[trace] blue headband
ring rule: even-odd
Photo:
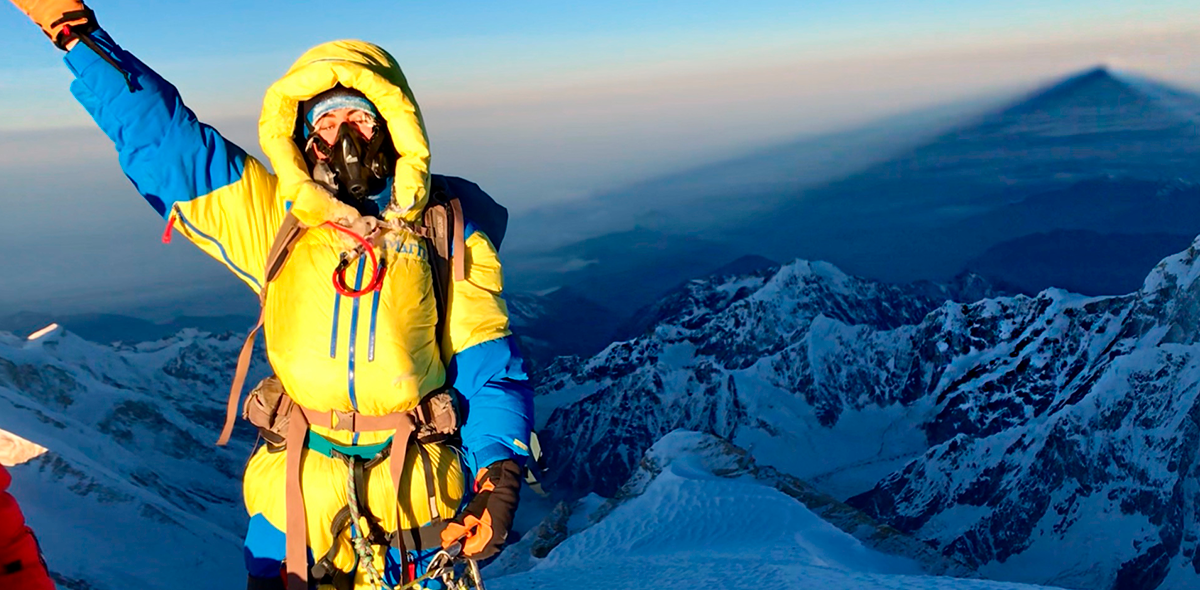
[[[366,98],[358,95],[347,93],[339,93],[324,99],[312,107],[309,111],[306,118],[309,125],[313,125],[324,115],[339,109],[348,108],[365,111],[378,119],[378,113],[374,105]],[[308,132],[306,127],[305,133],[306,137]]]

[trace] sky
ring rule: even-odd
[[[582,198],[643,180],[814,134],[834,132],[917,109],[1025,90],[1100,63],[1190,88],[1200,88],[1200,5],[1192,0],[1012,0],[1008,1],[914,0],[902,3],[873,0],[594,2],[317,2],[214,1],[165,9],[130,0],[96,0],[89,4],[114,38],[173,82],[196,113],[252,153],[258,153],[255,126],[263,91],[307,48],[330,39],[355,37],[375,42],[390,50],[404,69],[423,111],[431,140],[434,171],[474,179],[518,215],[547,203]],[[117,167],[112,148],[66,90],[71,78],[55,48],[10,3],[1,3],[0,14],[0,208],[1,274],[28,277],[20,290],[47,304],[66,291],[62,268],[87,266],[121,276],[122,300],[133,301],[161,266],[190,267],[196,257],[156,244],[162,222],[141,203]],[[30,250],[30,234],[55,230],[78,239]],[[113,271],[117,255],[140,263],[126,271]],[[64,273],[109,282],[102,292],[115,294],[116,278]],[[17,305],[10,281],[10,292],[0,291],[0,308]]]

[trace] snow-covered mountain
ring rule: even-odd
[[[553,411],[543,428],[556,483],[583,492],[613,493],[656,439],[678,427],[719,435],[750,451],[759,462],[808,481],[976,568],[990,578],[1053,584],[1071,588],[1192,588],[1200,585],[1196,448],[1199,441],[1200,348],[1196,342],[1200,319],[1200,255],[1195,246],[1158,264],[1140,291],[1127,296],[1090,298],[1052,289],[1035,296],[995,297],[971,303],[950,303],[926,293],[851,277],[828,265],[800,261],[771,272],[693,282],[660,305],[661,319],[641,337],[614,344],[586,362],[563,358],[538,391],[541,416]]]
[[[187,330],[168,340],[134,346],[102,346],[60,330],[33,342],[0,332],[0,429],[48,448],[48,452],[13,468],[13,494],[17,496],[40,540],[52,572],[63,588],[98,590],[208,588],[234,588],[246,583],[240,548],[246,518],[241,500],[240,475],[254,436],[243,427],[227,449],[213,446],[224,416],[224,398],[241,338],[222,338]]]
[[[549,441],[548,462],[562,467],[553,473],[555,484],[571,489],[610,495],[625,481],[643,454],[656,439],[677,428],[707,432],[730,438],[758,433],[773,441],[776,434],[806,449],[816,437],[833,445],[840,435],[856,438],[860,425],[838,420],[846,409],[868,411],[895,400],[912,401],[923,393],[893,388],[909,368],[886,362],[896,351],[880,351],[883,372],[839,358],[832,338],[851,337],[857,332],[907,330],[948,299],[970,301],[991,291],[969,276],[950,288],[924,284],[897,286],[851,277],[828,264],[800,262],[751,274],[692,281],[654,308],[645,336],[613,344],[590,360],[563,358],[547,370],[535,401]],[[843,468],[847,453],[857,461],[874,462],[880,452],[876,441],[862,447],[837,443],[840,452],[820,457],[797,457],[783,446],[777,450],[793,459],[777,463],[784,471],[807,478],[822,474],[826,462]],[[891,448],[901,459],[927,448],[921,443]],[[896,418],[887,412],[870,420],[889,423]],[[753,449],[761,459],[763,449]]]
[[[75,590],[233,588],[245,583],[239,542],[244,523],[238,496],[238,473],[249,447],[244,430],[231,449],[212,448],[225,384],[240,340],[188,330],[166,341],[128,346],[100,346],[60,330],[33,342],[4,333],[0,340],[0,449],[23,450],[2,455],[9,462],[16,458],[13,488],[40,540],[59,587]],[[689,588],[701,585],[927,590],[1034,590],[1034,586],[942,577],[946,575],[977,577],[964,565],[778,470],[757,464],[749,454],[714,436],[676,431],[650,449],[614,500],[591,497],[559,508],[485,570],[491,588]],[[46,449],[17,442],[17,437],[35,440]]]
[[[827,520],[833,500],[823,505],[797,488],[789,488],[756,467],[746,453],[713,436],[679,430],[661,439],[648,452],[617,497],[604,502],[592,495],[571,506],[564,504],[536,531],[505,551],[499,560],[484,570],[490,590],[537,588],[558,589],[623,589],[768,588],[784,590],[1033,590],[1036,586],[925,575],[945,559],[930,554],[926,563],[895,555],[895,550],[929,554],[929,548],[913,541],[917,547],[889,547],[890,553],[872,548],[900,538],[859,522],[836,526]]]
[[[694,582],[731,575],[703,563],[747,563],[746,576],[810,580],[812,586],[858,583],[907,588],[905,579],[875,577],[900,571],[870,569],[892,558],[841,561],[855,544],[879,550],[876,525],[857,531],[858,510],[928,544],[937,551],[922,558],[919,543],[897,552],[921,572],[965,566],[993,579],[1077,588],[1192,588],[1198,584],[1197,472],[1200,299],[1200,244],[1159,264],[1137,293],[1119,297],[1083,297],[1056,289],[1028,296],[995,296],[987,285],[967,275],[954,285],[889,285],[847,275],[829,264],[798,261],[787,266],[693,281],[641,317],[645,331],[586,360],[566,356],[548,369],[536,399],[554,484],[580,492],[601,492],[614,502],[589,501],[562,522],[563,534],[530,558],[516,550],[488,571],[498,588],[539,584],[578,587],[584,571],[603,572],[615,586],[645,583],[612,563],[646,575],[654,567]],[[186,331],[167,341],[116,347],[96,345],[61,331],[34,341],[0,334],[0,428],[49,448],[49,452],[14,469],[15,490],[42,538],[51,567],[66,588],[138,588],[241,585],[239,474],[249,450],[248,430],[231,449],[214,449],[228,375],[240,340]],[[740,454],[709,436],[653,445],[679,428],[715,435],[746,450]],[[810,535],[809,517],[824,519],[850,534]],[[777,528],[749,526],[761,518],[753,506],[778,512]],[[546,536],[525,535],[530,546]]]

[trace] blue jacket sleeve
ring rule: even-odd
[[[275,177],[260,163],[220,135],[215,129],[198,121],[194,113],[183,104],[177,89],[132,55],[118,47],[107,34],[99,30],[92,35],[100,52],[80,42],[64,58],[76,78],[71,87],[72,92],[116,146],[122,170],[143,196],[162,217],[179,221],[179,231],[204,251],[222,262],[256,292],[261,291],[266,258],[271,241],[285,214],[281,203],[275,197]],[[104,58],[108,56],[130,75],[128,82],[119,70]]]
[[[101,29],[91,34],[98,46],[131,75],[128,83],[119,71],[85,44],[79,42],[64,56],[65,63],[77,78],[71,85],[72,93],[114,143],[123,170],[139,191],[161,216],[166,218],[176,202],[192,200],[237,182],[243,175],[247,154],[239,147],[225,139],[213,128],[199,122],[193,112],[184,105],[176,88],[131,54],[123,50]]]
[[[464,350],[453,357],[448,368],[450,381],[462,396],[465,419],[461,430],[462,442],[468,467],[473,477],[483,468],[499,460],[514,459],[522,463],[529,454],[529,439],[533,424],[533,393],[527,382],[521,355],[512,335],[481,343]]]

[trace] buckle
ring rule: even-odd
[[[334,410],[331,413],[335,421],[331,426],[332,429],[336,431],[346,431],[353,432],[354,430],[356,412],[350,411],[346,412]]]

